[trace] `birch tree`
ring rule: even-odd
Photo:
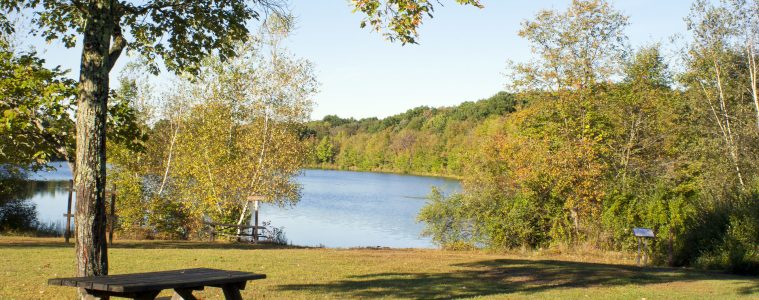
[[[746,147],[750,147],[753,133],[759,131],[759,103],[757,99],[757,71],[755,50],[759,33],[757,22],[759,11],[759,2],[739,0],[724,0],[715,5],[705,1],[698,1],[693,5],[690,16],[685,20],[694,39],[689,47],[687,55],[690,71],[683,77],[701,101],[700,106],[712,121],[721,139],[719,146],[730,166],[737,182],[742,189],[746,186],[746,168],[749,164],[746,155],[750,154]]]
[[[165,142],[148,151],[161,156],[161,168],[146,171],[159,179],[156,198],[170,197],[188,210],[195,224],[190,226],[198,230],[204,216],[216,221],[227,223],[241,223],[249,212],[247,197],[254,195],[264,196],[274,202],[282,204],[294,204],[299,198],[299,187],[293,180],[307,159],[307,144],[301,141],[300,131],[310,115],[312,101],[317,85],[310,63],[288,53],[279,43],[287,34],[289,19],[270,19],[266,28],[247,42],[238,44],[236,50],[239,56],[224,62],[214,57],[204,61],[197,76],[191,79],[180,79],[176,84],[179,88],[167,95],[161,137]]]

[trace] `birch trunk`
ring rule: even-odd
[[[755,57],[755,53],[753,43],[750,39],[746,48],[748,60],[749,73],[751,89],[751,93],[755,108],[756,118],[756,124],[758,130],[759,128],[759,93],[757,85],[757,67]]]
[[[261,149],[258,160],[258,165],[256,170],[256,174],[253,181],[251,184],[255,191],[255,186],[258,182],[260,177],[266,152],[266,147],[268,143],[269,131],[269,125],[268,127],[269,119],[268,114],[265,110],[264,117],[264,136],[262,142]],[[238,219],[237,225],[240,226],[244,220],[250,205],[250,201],[246,201],[244,205],[240,216]],[[237,233],[238,237],[241,233],[241,230],[238,226]]]

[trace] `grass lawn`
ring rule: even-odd
[[[621,257],[575,257],[564,254],[494,254],[482,252],[456,252],[432,250],[316,249],[282,248],[216,243],[135,241],[117,241],[116,246],[109,249],[111,274],[205,267],[265,273],[269,278],[250,282],[242,297],[248,299],[316,299],[383,298],[446,299],[455,298],[500,299],[506,298],[631,299],[708,299],[759,298],[759,278],[664,268],[637,268]],[[74,248],[58,239],[0,237],[0,299],[75,299],[75,289],[45,285],[48,278],[74,276]],[[209,288],[196,294],[206,299],[223,299],[219,289]]]

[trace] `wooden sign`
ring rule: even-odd
[[[633,232],[634,236],[639,237],[647,237],[651,238],[655,237],[655,236],[652,230],[648,228],[633,228]]]
[[[649,260],[648,238],[653,238],[655,237],[654,233],[651,229],[647,228],[633,228],[633,235],[637,238],[638,242],[638,252],[636,258],[636,265],[641,266],[641,258],[642,260],[642,266],[647,265]]]
[[[265,196],[255,195],[250,195],[252,196],[248,196],[247,199],[249,201],[262,201],[266,200],[266,198]]]

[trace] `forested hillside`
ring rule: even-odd
[[[500,92],[489,98],[471,102],[465,102],[457,106],[433,108],[424,106],[411,109],[404,113],[385,118],[347,119],[332,115],[325,116],[322,120],[310,122],[307,126],[311,134],[315,136],[313,144],[312,167],[358,170],[453,176],[461,177],[467,157],[471,155],[474,146],[481,143],[475,135],[476,130],[487,120],[507,115],[515,111],[520,104],[517,96],[504,92]]]

